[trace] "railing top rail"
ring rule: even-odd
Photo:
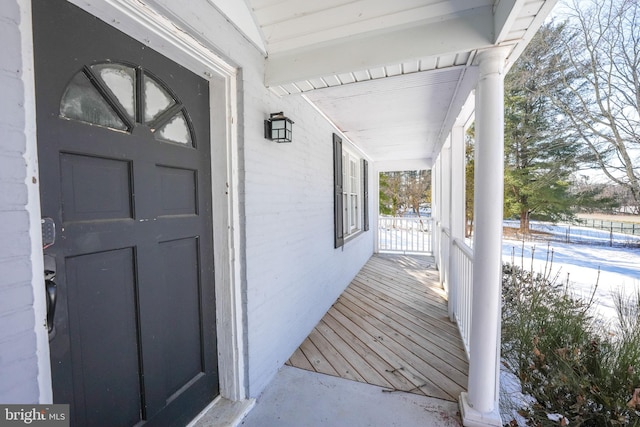
[[[379,216],[379,220],[397,220],[412,221],[416,221],[414,220],[433,222],[433,218],[432,217],[422,216],[403,216],[399,217],[385,216]]]
[[[467,245],[465,241],[461,239],[457,238],[453,238],[453,245],[457,246],[468,258],[473,259],[473,249]]]

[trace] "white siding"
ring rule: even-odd
[[[43,322],[36,322],[36,314],[42,311],[41,301],[34,302],[34,289],[32,282],[41,279],[33,275],[34,266],[32,262],[32,229],[40,228],[28,210],[30,191],[36,191],[37,175],[30,174],[28,136],[33,124],[32,104],[30,98],[32,86],[30,51],[23,46],[30,43],[30,14],[28,1],[5,0],[0,5],[0,37],[3,47],[0,59],[0,136],[0,228],[0,379],[0,403],[35,403],[48,399],[49,394],[41,392],[41,387],[47,390],[50,386],[39,381],[40,369],[46,352],[38,351],[38,339],[42,341],[46,334]]]

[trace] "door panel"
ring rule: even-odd
[[[82,362],[73,364],[74,389],[83,391],[76,394],[73,406],[91,408],[90,413],[84,414],[84,425],[104,425],[104,419],[113,420],[114,425],[133,425],[140,421],[141,409],[140,359],[137,338],[138,334],[134,251],[129,248],[68,258],[66,262],[69,314],[72,324],[69,333],[72,344],[72,359]]]
[[[53,332],[50,336],[54,402],[71,404],[71,425],[184,425],[218,394],[214,282],[208,82],[64,0],[33,0],[36,96],[42,215],[56,221],[58,241],[44,252],[54,260],[58,293]]]
[[[60,153],[63,214],[63,222],[77,221],[117,219],[132,219],[132,188],[131,165],[129,161],[111,159],[73,154]]]
[[[193,261],[198,259],[199,243],[198,238],[189,238],[160,243],[160,248],[164,279],[167,283],[167,291],[163,294],[164,322],[165,326],[162,337],[164,365],[168,372],[166,379],[166,398],[168,399],[177,391],[199,374],[202,370],[202,363],[201,354],[203,350],[200,346],[199,300],[200,288],[198,273],[200,267]],[[176,319],[171,313],[185,313]]]
[[[156,168],[160,184],[158,188],[161,202],[159,216],[185,215],[196,215],[198,203],[197,198],[197,178],[196,171],[182,168],[161,166],[159,164]]]

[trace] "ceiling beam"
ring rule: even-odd
[[[524,0],[500,0],[496,5],[494,13],[494,30],[495,38],[494,42],[497,44],[505,41],[517,18],[524,4]]]
[[[306,49],[272,54],[266,60],[265,83],[268,87],[331,75],[357,71],[431,57],[468,51],[493,45],[494,29],[492,5],[475,9],[470,13],[447,20],[399,29],[395,31],[374,32],[368,35],[346,38]]]

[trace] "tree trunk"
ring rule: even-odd
[[[519,231],[522,233],[528,233],[529,231],[530,223],[529,218],[529,214],[528,210],[525,209],[521,211],[520,216],[520,227]]]

